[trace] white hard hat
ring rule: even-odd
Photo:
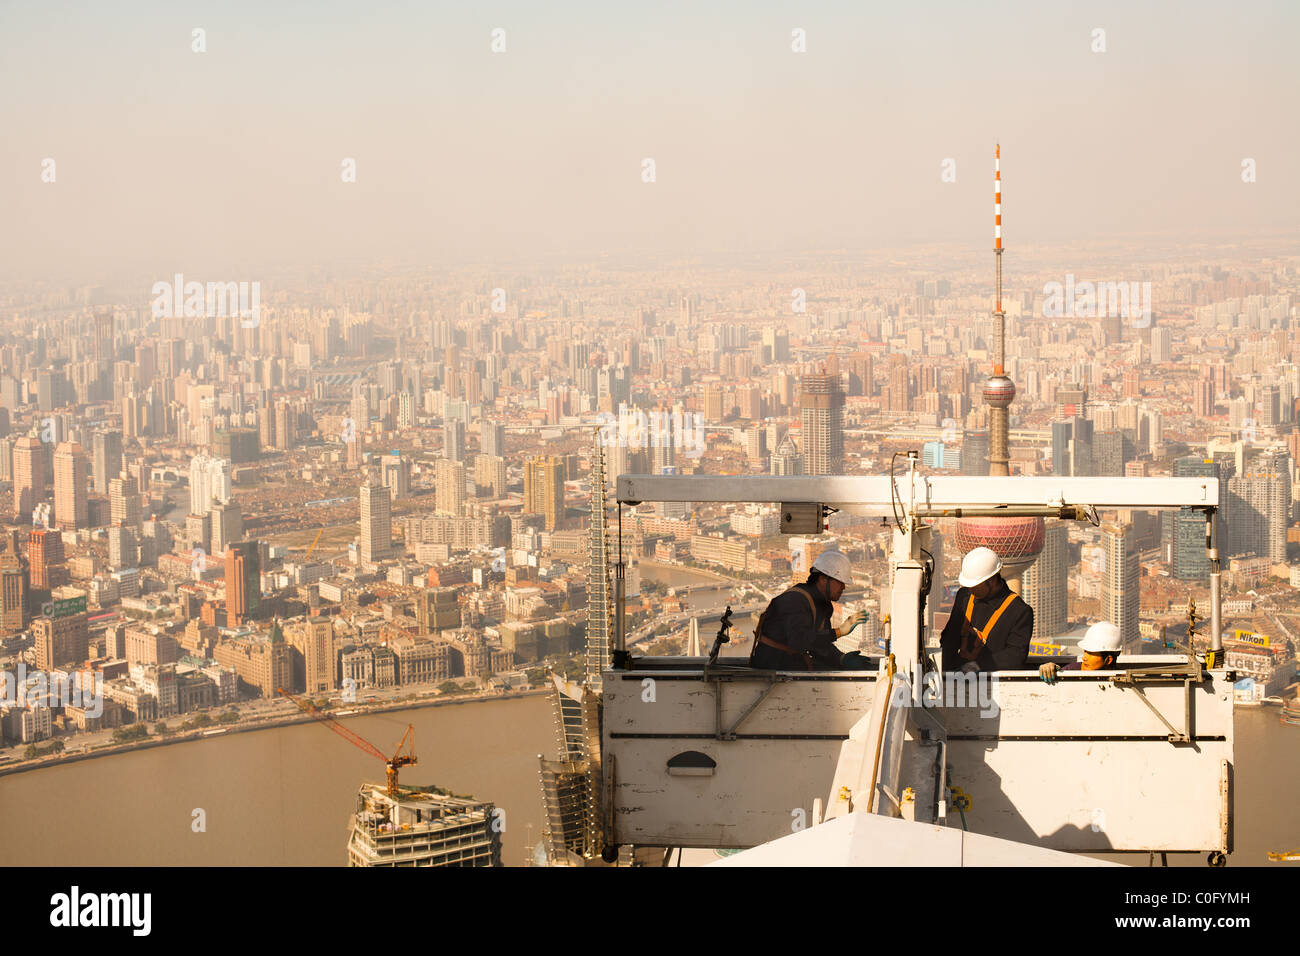
[[[820,554],[813,563],[812,570],[820,572],[826,576],[842,583],[847,587],[852,584],[851,569],[851,563],[847,556],[836,550],[828,550]]]
[[[1123,643],[1120,630],[1114,623],[1103,621],[1091,625],[1078,646],[1080,650],[1096,654],[1120,653]]]
[[[992,549],[985,547],[977,547],[968,552],[963,559],[958,581],[960,586],[970,588],[975,586],[992,577],[1002,570],[1002,563],[998,555]]]

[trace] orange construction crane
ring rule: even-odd
[[[343,725],[332,717],[322,712],[308,701],[286,691],[282,688],[277,688],[278,692],[290,700],[306,713],[355,745],[385,763],[387,776],[387,792],[389,796],[396,796],[398,792],[398,774],[401,767],[419,763],[413,752],[413,725],[409,725],[391,758],[386,756],[378,748]]]
[[[312,543],[304,556],[303,561],[307,561],[314,550],[322,535],[325,528],[322,527],[318,532]]]

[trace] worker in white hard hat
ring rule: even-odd
[[[944,670],[965,672],[1024,669],[1033,630],[1033,612],[1027,603],[1011,590],[1001,575],[1002,563],[998,555],[988,547],[978,547],[965,554],[958,579],[959,587],[940,641]]]
[[[840,669],[865,669],[870,666],[867,659],[855,651],[845,654],[833,645],[836,640],[847,636],[870,616],[864,611],[856,612],[837,628],[831,624],[835,604],[852,581],[850,560],[841,551],[824,551],[814,562],[807,581],[786,590],[772,600],[759,619],[749,665],[758,668],[779,670]]]
[[[1106,620],[1091,625],[1078,646],[1081,654],[1078,660],[1063,667],[1053,662],[1045,663],[1039,668],[1040,678],[1048,684],[1055,683],[1059,670],[1104,670],[1114,668],[1123,644],[1121,633],[1116,625]]]

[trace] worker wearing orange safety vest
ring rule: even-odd
[[[957,592],[948,621],[941,635],[942,665],[944,670],[965,672],[1024,669],[1033,630],[1033,612],[1026,602],[1011,590],[1001,575],[1002,564],[996,553],[988,548],[980,547],[971,550],[964,558],[958,582],[961,586]]]

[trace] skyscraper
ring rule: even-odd
[[[30,523],[33,509],[47,497],[47,477],[45,467],[44,451],[40,440],[32,436],[23,436],[16,441],[13,450],[14,513],[16,518]]]
[[[46,528],[34,528],[28,534],[28,561],[31,587],[35,590],[49,590],[64,583],[67,575],[64,565],[64,551],[61,533]]]
[[[786,432],[781,438],[771,456],[769,462],[771,474],[775,476],[798,475],[803,473],[803,460],[790,432]]]
[[[1063,523],[1055,522],[1045,527],[1043,546],[1036,560],[1023,574],[1022,596],[1034,611],[1034,624],[1033,638],[1038,641],[1049,641],[1065,631],[1068,618],[1068,529]]]
[[[801,382],[799,397],[801,424],[801,442],[804,474],[813,475],[841,474],[844,467],[843,434],[843,411],[845,399],[839,385],[838,376],[824,375],[805,375]]]
[[[208,514],[209,520],[208,527],[211,551],[214,555],[222,553],[236,542],[242,539],[244,534],[241,509],[236,501],[222,502],[214,500]]]
[[[1275,562],[1284,562],[1286,558],[1286,538],[1291,508],[1290,458],[1285,446],[1276,446],[1264,450],[1244,464],[1243,474],[1228,479],[1227,514],[1225,524],[1230,536],[1228,556],[1252,552]]]
[[[444,428],[444,440],[443,457],[448,460],[462,463],[465,459],[465,427],[464,422],[458,419],[445,421]]]
[[[360,546],[361,560],[367,564],[385,560],[392,555],[391,508],[389,488],[373,485],[368,481],[360,487]]]
[[[1071,474],[1070,467],[1069,452],[1072,429],[1071,421],[1053,421],[1051,425],[1052,475],[1067,476]]]
[[[1172,576],[1176,579],[1209,582],[1210,562],[1205,546],[1205,516],[1188,508],[1182,508],[1170,515],[1172,530],[1171,552]],[[1173,464],[1173,476],[1178,477],[1220,477],[1219,466],[1214,460],[1196,456],[1187,456],[1176,459]],[[1222,512],[1220,512],[1220,539],[1227,530]],[[1220,540],[1221,553],[1227,554],[1228,550]],[[1221,486],[1220,504],[1223,498],[1223,490]]]
[[[397,454],[393,454],[384,458],[381,463],[381,474],[382,484],[389,489],[393,500],[407,497],[410,492],[410,461]]]
[[[141,500],[137,490],[135,478],[114,477],[109,483],[110,525],[115,526],[121,524],[135,531],[140,530],[142,524],[141,511]]]
[[[225,571],[227,626],[236,627],[256,615],[260,607],[260,558],[258,542],[254,540],[234,543],[225,553]]]
[[[197,515],[208,514],[214,501],[225,503],[230,501],[232,494],[231,460],[224,458],[218,458],[199,455],[192,458],[190,472],[190,513]]]
[[[87,513],[88,492],[87,488],[88,464],[84,451],[79,444],[72,442],[62,442],[54,453],[54,516],[59,527],[65,529],[85,528],[88,524]]]
[[[1106,524],[1102,529],[1105,565],[1101,591],[1103,617],[1118,627],[1125,647],[1139,639],[1139,560],[1130,525]]]
[[[465,497],[466,471],[462,462],[440,458],[435,464],[435,509],[440,513],[460,517],[463,511]]]
[[[493,498],[501,498],[505,496],[507,485],[507,473],[505,460],[499,456],[479,455],[475,459],[474,479],[477,496],[485,496]]]
[[[290,450],[295,446],[297,431],[297,409],[293,404],[287,401],[281,401],[275,404],[275,423],[274,427],[275,447],[281,450]]]
[[[119,476],[122,470],[122,437],[119,431],[98,431],[94,434],[92,448],[93,459],[92,466],[94,482],[94,489],[97,494],[107,494],[109,481]]]
[[[968,430],[963,433],[961,453],[961,469],[960,473],[964,476],[987,476],[989,472],[989,435],[987,430]]]
[[[606,536],[605,494],[606,490],[604,451],[597,431],[593,446],[591,471],[589,476],[591,505],[588,530],[587,623],[586,681],[588,686],[598,690],[601,686],[601,676],[610,663],[610,647],[609,643],[611,614],[608,543]]]
[[[481,426],[480,451],[485,455],[505,458],[505,427],[503,423],[484,420]]]
[[[525,473],[524,506],[526,512],[544,515],[546,531],[555,530],[565,517],[564,494],[564,480],[565,468],[563,459],[553,456],[532,458],[526,462]]]

